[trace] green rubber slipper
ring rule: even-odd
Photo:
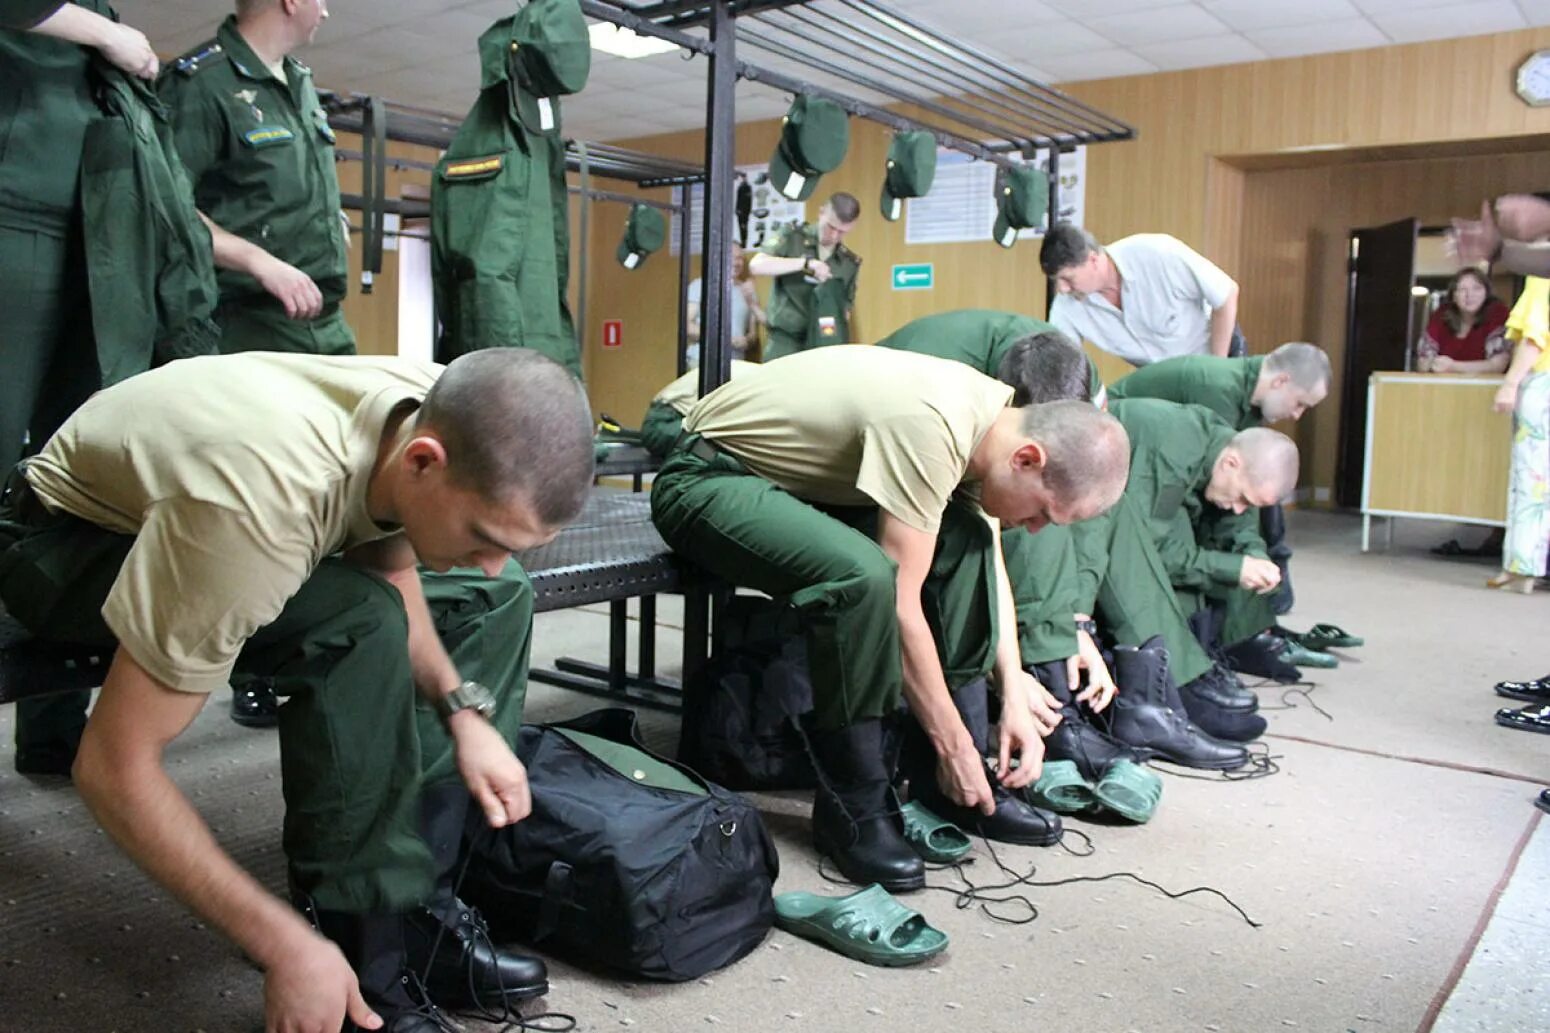
[[[1285,639],[1285,647],[1280,656],[1281,659],[1298,667],[1329,669],[1337,667],[1339,663],[1338,658],[1332,654],[1318,650],[1311,649],[1294,639]]]
[[[928,863],[943,864],[957,861],[972,850],[972,842],[967,834],[953,823],[941,818],[919,803],[912,801],[901,808],[905,839],[920,857]]]
[[[844,897],[826,897],[806,892],[788,892],[775,896],[776,925],[798,936],[815,941],[843,955],[877,966],[894,967],[917,964],[941,953],[950,943],[946,934],[929,925],[919,913],[899,903],[878,884]]]
[[[1315,624],[1307,633],[1292,633],[1290,637],[1308,649],[1323,651],[1333,648],[1350,648],[1363,646],[1365,642],[1364,638],[1352,635],[1336,625],[1328,623]]]
[[[1135,823],[1145,823],[1153,816],[1160,801],[1163,782],[1157,774],[1127,760],[1118,760],[1111,765],[1094,789],[1093,794],[1098,804]]]
[[[1029,802],[1057,813],[1074,814],[1088,809],[1094,802],[1094,788],[1082,776],[1075,761],[1067,760],[1045,761],[1039,779],[1027,791]]]

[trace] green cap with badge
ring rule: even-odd
[[[848,117],[838,103],[822,98],[799,94],[783,119],[780,139],[770,161],[769,178],[778,192],[789,200],[806,200],[812,195],[822,174],[831,171],[842,163],[848,148]]]
[[[890,145],[881,197],[881,212],[888,221],[897,221],[903,213],[902,199],[924,196],[928,193],[934,180],[937,160],[937,148],[934,136],[928,131],[910,131],[897,134]]]
[[[1033,166],[1021,165],[1003,169],[1004,175],[999,176],[996,187],[998,212],[993,231],[995,242],[1003,248],[1011,248],[1017,239],[1017,231],[1039,225],[1043,220],[1047,210],[1049,194],[1047,174]]]
[[[509,82],[511,117],[530,132],[553,132],[560,127],[559,107],[555,97],[581,92],[590,72],[591,53],[590,38],[578,0],[531,0],[520,11],[491,25],[478,39],[482,71],[481,90]]]
[[[646,204],[634,204],[631,209],[627,221],[624,235],[617,249],[617,260],[627,269],[635,269],[650,255],[661,248],[666,238],[666,222],[660,210]]]

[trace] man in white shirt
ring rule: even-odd
[[[1204,354],[1229,356],[1237,319],[1238,285],[1218,267],[1175,238],[1162,234],[1136,234],[1103,248],[1089,232],[1068,223],[1060,223],[1049,232],[1041,246],[1040,261],[1045,274],[1054,279],[1058,293],[1049,316],[1050,323],[1074,338],[1086,341],[1139,367],[1173,356]]]

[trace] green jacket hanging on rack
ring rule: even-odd
[[[102,116],[88,125],[81,169],[81,199],[90,303],[103,388],[171,359],[218,352],[220,333],[212,317],[219,299],[210,233],[196,213],[190,179],[178,155],[168,111],[150,85],[94,57],[89,73]]]
[[[444,363],[464,353],[490,347],[527,347],[544,353],[581,376],[580,354],[567,298],[569,255],[569,207],[558,95],[577,92],[584,85],[590,62],[589,40],[577,0],[533,0],[516,14],[496,22],[480,37],[481,93],[437,167],[432,186],[432,271],[436,308],[443,328],[436,355]]]

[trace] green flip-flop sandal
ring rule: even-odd
[[[774,898],[777,925],[784,930],[819,943],[842,954],[872,965],[891,967],[905,966],[922,962],[942,952],[950,943],[946,934],[929,925],[919,913],[899,903],[879,885],[875,884],[845,897],[833,898],[800,891],[780,894]]]
[[[1298,667],[1306,667],[1324,669],[1331,669],[1338,666],[1340,660],[1332,654],[1309,648],[1296,639],[1289,638],[1285,640],[1285,647],[1280,655],[1281,659]]]
[[[1324,651],[1333,648],[1351,648],[1363,646],[1365,642],[1364,638],[1352,635],[1339,626],[1329,623],[1317,623],[1306,633],[1292,633],[1291,637],[1304,647],[1315,650]]]
[[[1027,791],[1026,795],[1032,804],[1063,814],[1074,814],[1088,809],[1095,802],[1094,787],[1083,778],[1076,763],[1070,760],[1057,760],[1044,762],[1040,777]]]
[[[901,808],[905,839],[920,857],[928,863],[945,864],[957,861],[972,850],[972,842],[967,833],[952,823],[938,816],[918,802],[911,801]]]
[[[1162,793],[1162,781],[1158,775],[1128,760],[1121,759],[1112,763],[1092,792],[1097,803],[1132,822],[1145,823],[1154,815]]]

